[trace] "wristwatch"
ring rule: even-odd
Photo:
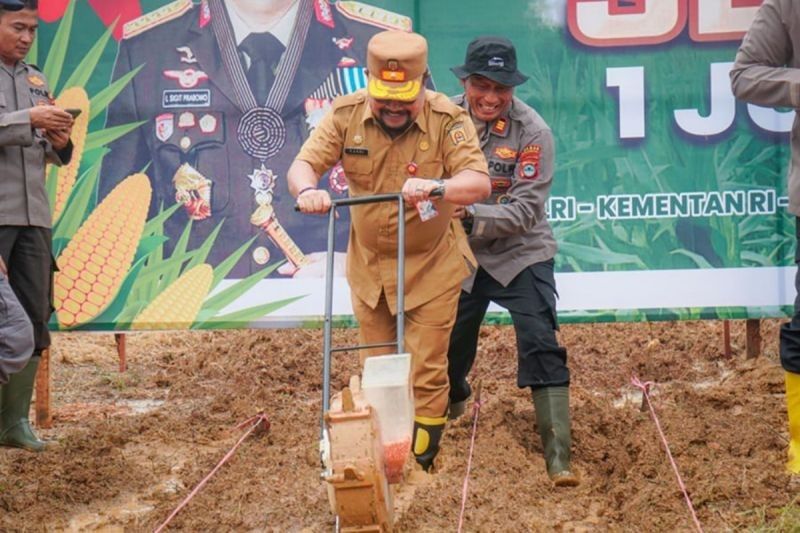
[[[431,179],[436,184],[436,188],[435,188],[430,192],[429,196],[433,196],[444,197],[445,189],[445,184],[444,180],[440,179]]]

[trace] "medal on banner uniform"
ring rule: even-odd
[[[211,213],[211,190],[212,182],[187,162],[184,162],[177,170],[173,178],[173,183],[175,187],[176,193],[175,197],[176,201],[182,204],[188,216],[192,220],[203,220],[209,217]]]
[[[277,75],[264,104],[257,102],[236,51],[237,47],[232,30],[225,20],[225,8],[221,0],[208,0],[208,14],[213,32],[222,52],[222,62],[233,82],[235,101],[243,113],[236,130],[237,140],[243,151],[259,163],[248,176],[257,206],[250,219],[252,224],[262,229],[281,250],[289,261],[297,268],[308,264],[309,260],[279,222],[272,206],[275,184],[278,177],[267,166],[267,162],[283,148],[286,142],[286,127],[281,114],[289,93],[290,87],[298,68],[314,10],[299,10],[290,41],[276,69]],[[265,257],[261,252],[256,258],[255,251],[252,259],[257,263]]]
[[[217,118],[212,113],[206,113],[198,121],[198,116],[190,110],[178,113],[164,113],[156,117],[155,124],[155,135],[160,141],[165,143],[177,137],[177,144],[181,152],[181,164],[173,176],[173,183],[175,190],[175,198],[177,202],[181,203],[189,219],[198,221],[206,219],[211,216],[213,182],[194,167],[198,151],[203,144],[207,144],[209,140],[202,138],[216,131]]]

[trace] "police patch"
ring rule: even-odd
[[[512,183],[511,178],[503,177],[497,177],[491,176],[491,187],[492,193],[498,193],[507,191],[511,187]]]
[[[519,177],[523,179],[535,179],[538,175],[541,149],[541,145],[529,145],[521,150],[518,165]]]
[[[198,90],[164,90],[162,94],[162,107],[167,108],[194,107],[209,107],[211,104],[211,93],[209,89],[202,89]]]
[[[502,159],[514,159],[517,155],[517,151],[507,146],[497,146],[494,151],[494,155]]]

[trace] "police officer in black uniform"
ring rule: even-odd
[[[254,239],[230,275],[242,278],[262,268],[264,264],[287,259],[281,273],[299,275],[312,271],[324,273],[325,218],[304,217],[293,210],[294,201],[287,191],[286,172],[297,151],[335,97],[365,87],[365,51],[370,36],[386,28],[411,30],[409,18],[356,2],[330,3],[326,0],[299,0],[287,3],[292,31],[283,41],[270,34],[252,33],[238,43],[236,0],[205,0],[196,6],[189,0],[177,0],[126,25],[113,77],[115,81],[141,68],[109,108],[107,128],[144,120],[140,127],[113,143],[103,165],[100,184],[100,199],[129,174],[146,169],[154,189],[150,216],[178,201],[183,205],[163,225],[169,251],[192,219],[189,249],[200,246],[222,222],[208,261],[216,265],[244,244]],[[347,194],[343,173],[339,166],[320,183],[335,195]],[[348,223],[340,223],[336,249],[345,250]]]

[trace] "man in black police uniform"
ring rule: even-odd
[[[576,486],[580,481],[570,467],[571,437],[568,393],[570,378],[565,349],[559,345],[555,332],[557,328],[554,258],[557,248],[545,211],[554,173],[554,143],[551,129],[538,113],[514,95],[514,88],[529,79],[517,70],[516,51],[511,42],[503,37],[487,36],[474,39],[467,48],[465,64],[452,69],[464,87],[465,93],[452,99],[468,111],[478,132],[481,149],[487,158],[493,192],[487,200],[459,210],[457,214],[462,220],[479,267],[462,286],[456,322],[450,338],[448,371],[450,383],[451,419],[462,413],[471,390],[466,378],[475,359],[480,325],[490,302],[495,302],[508,310],[514,323],[518,354],[518,386],[531,389],[548,474],[556,486]]]
[[[370,37],[385,28],[411,30],[408,18],[356,2],[330,3],[326,0],[205,0],[197,6],[189,0],[177,0],[126,25],[113,78],[117,79],[144,65],[109,108],[107,127],[145,120],[143,125],[112,144],[101,173],[100,199],[127,175],[146,168],[154,189],[150,215],[179,201],[184,205],[163,226],[170,250],[191,218],[193,222],[189,248],[198,246],[224,221],[209,258],[216,265],[250,239],[256,238],[230,275],[241,278],[277,260],[288,259],[280,273],[299,276],[324,275],[325,218],[304,217],[293,211],[294,201],[287,191],[286,172],[297,151],[335,97],[364,87],[365,48]],[[339,165],[321,183],[335,195],[347,194],[343,173]],[[338,250],[345,248],[348,223],[339,223]]]
[[[45,443],[37,438],[30,426],[28,416],[36,373],[42,351],[50,346],[50,337],[47,327],[51,311],[53,262],[51,248],[51,215],[45,185],[45,169],[47,163],[59,165],[68,163],[72,154],[70,136],[73,120],[69,113],[53,105],[46,78],[37,68],[23,61],[34,41],[38,23],[37,0],[0,0],[0,135],[0,167],[2,171],[0,182],[0,256],[8,266],[8,283],[27,314],[33,330],[33,354],[22,370],[12,375],[0,389],[0,446],[18,447],[37,452],[45,449]],[[16,320],[18,329],[24,330],[28,325],[7,314],[5,320]],[[15,342],[16,348],[27,352],[29,346]]]

